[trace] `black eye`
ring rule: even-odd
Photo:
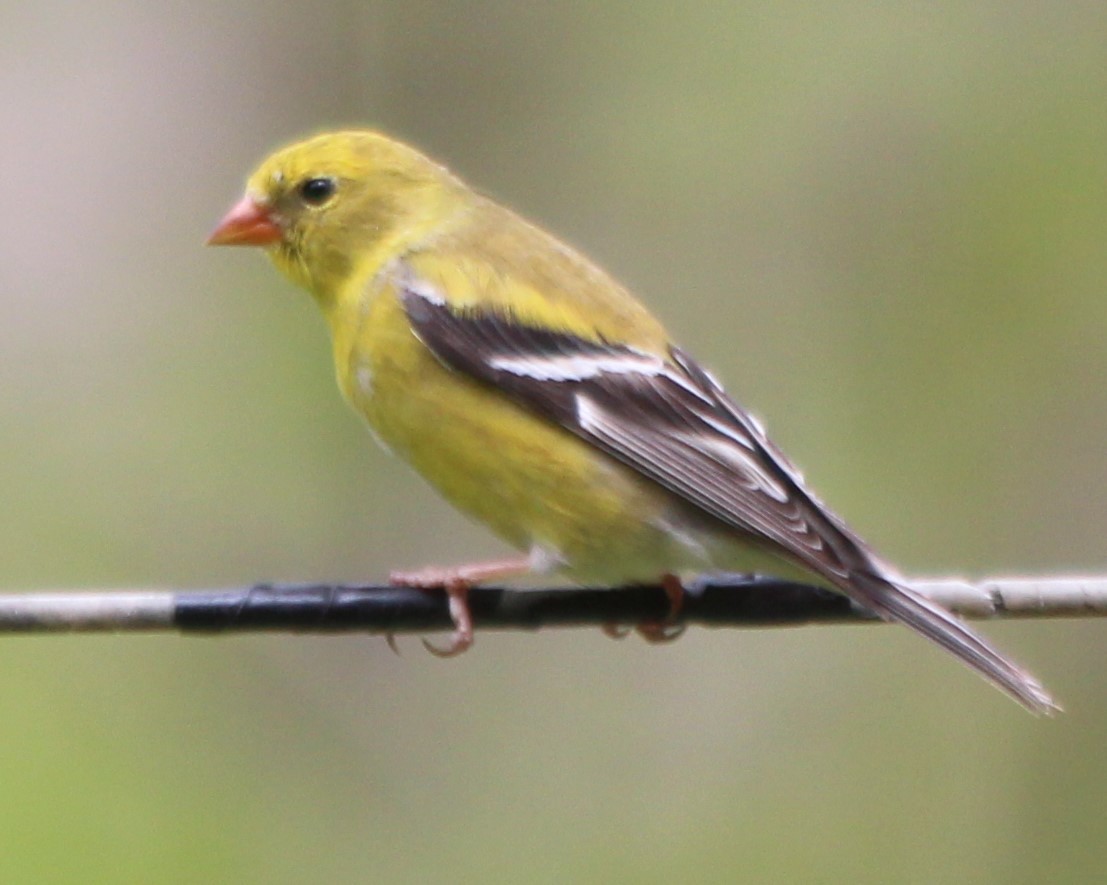
[[[333,196],[336,188],[336,182],[330,178],[321,177],[304,180],[299,186],[299,194],[304,203],[315,206],[323,204]]]

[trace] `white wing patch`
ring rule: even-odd
[[[424,279],[407,273],[402,282],[405,290],[424,299],[430,303],[440,307],[448,305],[446,299],[439,289]]]
[[[592,354],[582,353],[557,355],[493,356],[487,361],[490,368],[539,381],[562,382],[576,382],[599,378],[605,375],[637,375],[649,378],[663,378],[677,385],[706,403],[711,402],[704,394],[661,358],[653,354],[627,348],[620,352]]]
[[[682,433],[678,435],[689,447],[699,451],[725,464],[741,478],[750,491],[760,492],[781,503],[787,503],[790,499],[789,493],[779,481],[765,470],[751,453],[748,446],[742,447],[735,445],[728,439],[692,433]]]
[[[577,421],[581,428],[593,433],[599,427],[603,417],[602,412],[589,396],[579,392],[574,398]]]
[[[744,435],[730,423],[722,420],[710,412],[697,412],[697,417],[714,430],[751,452],[757,451],[748,436]]]
[[[649,354],[603,354],[599,355],[577,354],[558,356],[497,356],[488,361],[492,368],[543,381],[578,381],[595,378],[605,374],[636,374],[654,377],[665,373],[666,365],[658,358]]]

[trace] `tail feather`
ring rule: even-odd
[[[1060,707],[1036,679],[1001,654],[955,616],[911,589],[877,574],[857,570],[852,572],[841,588],[852,598],[884,619],[902,623],[948,651],[1033,713],[1049,715],[1061,711]]]

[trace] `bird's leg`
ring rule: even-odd
[[[533,565],[527,556],[517,557],[451,567],[431,567],[413,571],[396,571],[389,575],[390,584],[426,590],[443,590],[447,595],[450,614],[455,630],[447,646],[438,647],[423,639],[424,646],[433,654],[439,657],[449,657],[462,653],[472,645],[474,641],[472,619],[468,603],[468,595],[471,587],[484,581],[512,576],[529,572]],[[390,635],[390,645],[395,646]]]

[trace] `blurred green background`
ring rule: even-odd
[[[1107,4],[972,4],[462,3],[27,3],[0,2],[0,182],[5,203],[0,226],[0,589],[235,585],[262,579],[370,580],[403,568],[502,553],[373,444],[335,392],[325,331],[313,305],[253,252],[201,248],[256,161],[285,140],[338,124],[375,125],[417,144],[478,186],[581,247],[655,306],[680,339],[759,415],[827,499],[907,574],[1107,573],[1107,390]],[[986,624],[986,633],[1041,675],[1069,710],[1056,721],[1037,721],[904,630],[878,627],[692,632],[667,648],[604,639],[597,630],[480,636],[471,654],[444,664],[405,639],[402,658],[372,638],[23,637],[0,640],[0,874],[2,881],[269,882],[573,881],[1084,882],[1107,869],[1107,623]]]

